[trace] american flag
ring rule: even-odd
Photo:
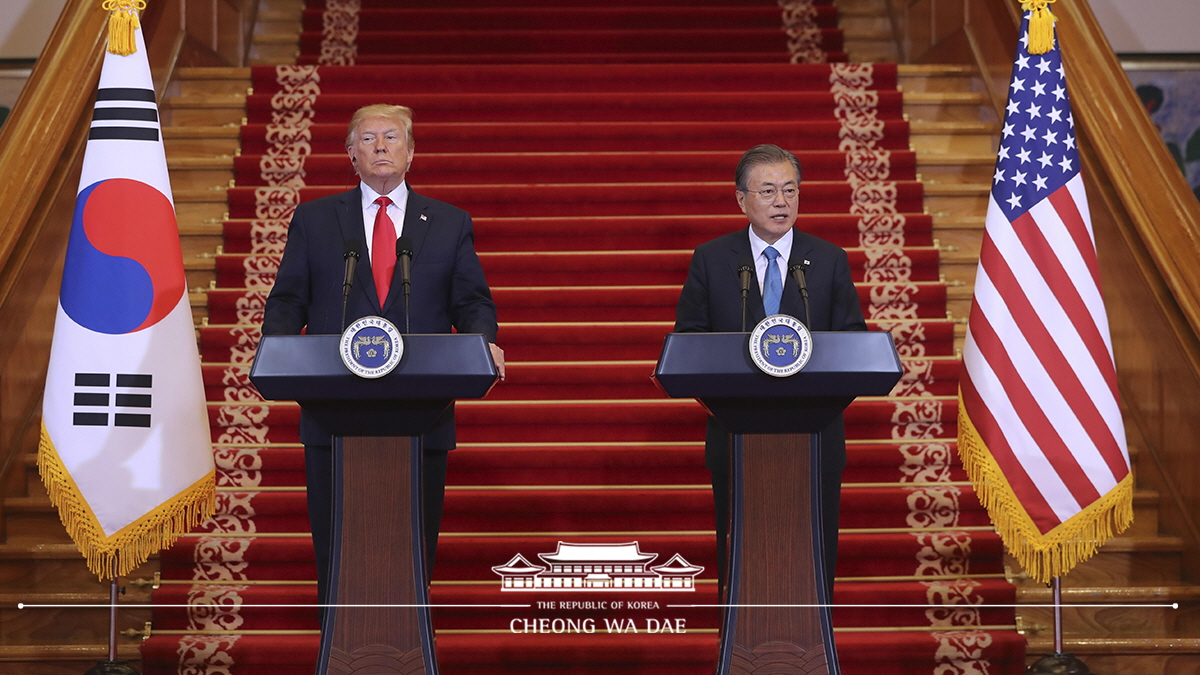
[[[1043,582],[1063,575],[1132,522],[1132,482],[1107,319],[1101,293],[1100,276],[1059,44],[1043,55],[1028,53],[1029,13],[1025,14],[1011,80],[964,350],[960,384],[959,451],[976,490],[1009,549],[1033,578]]]

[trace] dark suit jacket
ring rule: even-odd
[[[307,326],[307,334],[340,334],[345,249],[348,241],[356,240],[363,245],[346,311],[347,322],[369,315],[383,316],[404,330],[405,318],[400,276],[398,267],[385,303],[381,308],[366,250],[360,188],[298,205],[289,227],[287,243],[274,286],[266,302],[262,334],[298,334]],[[412,239],[414,247],[411,271],[410,308],[412,333],[450,333],[452,328],[461,333],[481,333],[494,344],[497,331],[496,309],[475,249],[472,221],[468,213],[451,205],[422,196],[410,189],[401,234]],[[455,446],[452,408],[445,422],[424,438],[427,449],[448,450]],[[329,445],[331,436],[302,415],[300,434],[305,445]]]
[[[717,238],[696,248],[677,307],[676,332],[742,332],[740,283],[738,271],[739,262],[752,257],[748,228]],[[839,246],[795,229],[788,264],[810,260],[805,279],[809,293],[810,331],[866,331],[866,326],[856,290],[851,279],[847,255]],[[840,471],[846,463],[843,421],[840,416],[822,434],[823,471]],[[728,472],[728,434],[710,418],[706,442],[706,466],[713,471]],[[785,277],[779,312],[805,320],[803,300],[795,280],[789,273]],[[766,316],[757,282],[752,282],[748,293],[746,330],[750,330]]]

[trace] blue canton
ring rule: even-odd
[[[1067,94],[1059,44],[1056,38],[1052,51],[1041,55],[1029,55],[1028,50],[1028,12],[1020,28],[1021,37],[1012,73],[1007,107],[991,194],[1010,222],[1063,186],[1079,172],[1079,157],[1073,130],[1073,118]]]

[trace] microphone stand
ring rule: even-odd
[[[805,259],[802,263],[790,265],[790,269],[797,284],[801,294],[805,310],[805,326],[811,329],[811,322],[809,306],[808,290],[806,284],[805,272],[811,261]]]
[[[405,321],[405,334],[409,334],[411,330],[410,323],[410,299],[411,261],[413,254],[413,246],[411,238],[406,236],[400,236],[396,242],[396,256],[400,268],[402,289],[404,301]]]
[[[749,259],[743,259],[739,264],[738,271],[740,279],[741,303],[741,332],[747,332],[747,304],[748,292],[751,276],[753,272],[753,267]]]
[[[359,242],[353,241],[348,244],[344,253],[345,265],[345,273],[343,285],[343,291],[341,315],[341,325],[344,332],[346,326],[346,315],[349,295],[353,284],[353,278],[357,263],[360,258],[359,247]]]
[[[409,285],[408,281],[403,281],[402,284],[404,297],[405,319],[405,334],[411,333],[409,311]]]

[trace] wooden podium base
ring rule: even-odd
[[[726,609],[723,621],[718,675],[762,673],[839,674],[825,580],[821,520],[820,444],[818,434],[747,434],[734,436],[732,451],[730,539]]]
[[[329,605],[325,614],[317,675],[343,675],[375,673],[437,674],[430,613],[422,515],[421,446],[418,437],[337,437],[334,442],[334,485],[333,548]]]

